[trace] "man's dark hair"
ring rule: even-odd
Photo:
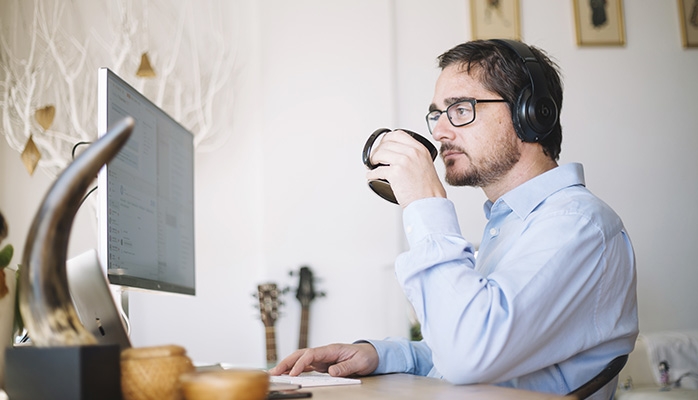
[[[439,66],[442,70],[451,65],[457,65],[469,74],[474,73],[486,89],[498,94],[507,101],[513,116],[520,92],[530,84],[530,78],[520,57],[511,49],[504,44],[488,40],[477,40],[461,44],[449,50],[438,57]],[[562,108],[563,89],[558,66],[542,50],[535,47],[529,46],[540,65],[547,83],[549,92],[558,107],[559,112]],[[558,160],[561,150],[562,130],[559,118],[551,133],[539,142],[543,147],[545,154],[554,160]]]

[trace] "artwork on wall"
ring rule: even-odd
[[[622,0],[573,0],[573,4],[575,21],[577,42],[578,46],[621,46],[625,44],[623,11]]]
[[[470,5],[472,32],[473,40],[498,38],[520,40],[520,25],[519,0],[471,0]]]
[[[680,20],[682,42],[684,47],[698,47],[698,0],[678,0],[678,4]]]

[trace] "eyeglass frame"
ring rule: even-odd
[[[492,103],[509,102],[505,99],[484,99],[464,98],[457,101],[448,106],[445,110],[431,109],[425,117],[427,124],[429,132],[433,135],[432,128],[429,117],[433,112],[439,112],[438,118],[435,119],[434,126],[435,126],[441,116],[445,113],[448,119],[452,126],[456,127],[460,127],[465,126],[475,121],[476,117],[476,105],[479,103]],[[455,124],[450,116],[449,111],[451,109],[455,106],[462,103],[470,103],[472,106],[473,114],[473,118],[468,122],[461,124]]]

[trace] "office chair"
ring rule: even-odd
[[[617,357],[607,364],[607,365],[599,374],[572,392],[568,393],[568,396],[573,396],[580,400],[587,398],[603,387],[614,378],[617,376],[626,363],[629,355],[623,355]]]

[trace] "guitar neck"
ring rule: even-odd
[[[275,330],[274,326],[265,326],[266,348],[266,353],[267,367],[270,368],[276,365],[277,361],[277,356],[275,338]]]
[[[298,348],[303,349],[308,347],[308,330],[309,310],[309,306],[302,306],[301,309],[301,317],[300,326],[299,343]]]

